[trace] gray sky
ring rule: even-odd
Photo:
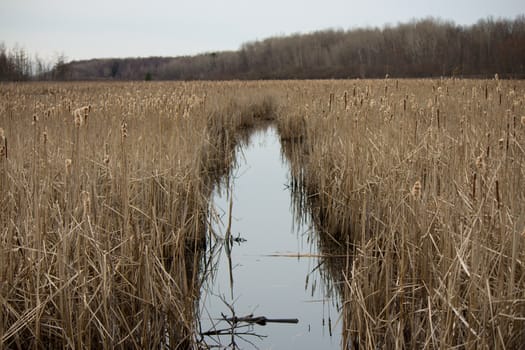
[[[37,53],[42,57],[51,59],[55,54],[64,53],[69,60],[99,57],[174,56],[213,51],[238,49],[242,43],[277,35],[301,33],[330,28],[341,29],[368,26],[382,26],[431,16],[453,21],[458,24],[474,24],[478,19],[490,16],[514,19],[518,14],[525,14],[525,1],[521,0],[402,0],[398,1],[376,0],[301,0],[267,0],[263,1],[239,0],[190,0],[184,1],[150,0],[0,0],[0,41],[10,48],[17,44],[31,53]]]

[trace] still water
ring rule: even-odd
[[[209,332],[202,339],[208,346],[221,348],[298,349],[337,349],[341,347],[341,321],[338,314],[339,299],[327,273],[319,263],[316,238],[307,219],[302,223],[294,219],[291,193],[288,187],[290,174],[288,164],[282,160],[280,143],[274,127],[253,133],[248,144],[238,149],[237,162],[229,184],[214,192],[211,230],[208,247],[206,275],[199,304],[201,333]],[[299,323],[268,323],[264,326],[252,323],[239,323],[234,336],[228,330],[229,335],[216,335],[231,327],[223,318],[244,317],[248,315],[273,319],[297,319]],[[226,235],[230,226],[231,239],[229,244],[223,239]]]

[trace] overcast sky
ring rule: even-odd
[[[514,19],[518,14],[525,14],[525,0],[403,0],[398,1],[376,0],[266,0],[262,1],[240,0],[190,0],[184,1],[166,0],[0,0],[0,41],[10,48],[17,44],[28,51],[50,59],[58,53],[64,53],[69,60],[99,57],[173,56],[221,50],[236,50],[242,43],[272,36],[307,32],[329,28],[344,29],[367,26],[382,26],[431,16],[453,21],[458,24],[474,24],[478,19],[490,16]]]

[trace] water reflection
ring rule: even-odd
[[[293,197],[295,187],[289,177],[290,171],[288,164],[282,161],[280,141],[274,128],[254,132],[249,142],[238,150],[237,165],[230,179],[216,189],[214,194],[208,249],[204,265],[205,274],[199,303],[201,344],[208,347],[229,348],[271,348],[336,349],[341,347],[341,321],[339,317],[339,289],[332,282],[329,265],[338,266],[326,258],[329,250],[320,251],[317,235],[312,232],[309,216],[297,212],[302,211],[299,196]]]

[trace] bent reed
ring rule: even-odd
[[[258,123],[276,121],[285,156],[290,162],[297,205],[313,218],[327,257],[336,246],[338,259],[324,262],[342,298],[343,348],[518,348],[525,342],[524,199],[525,84],[521,81],[481,80],[384,80],[157,83],[108,83],[10,84],[0,86],[0,228],[1,249],[0,264],[0,335],[2,348],[201,348],[195,327],[196,307],[203,272],[201,258],[208,226],[208,203],[213,186],[230,171],[235,160],[235,148]]]

